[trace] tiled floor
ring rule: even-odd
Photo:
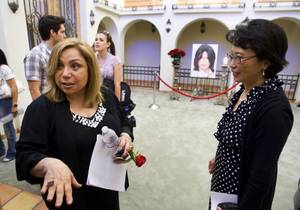
[[[25,191],[7,184],[0,183],[0,209],[3,210],[47,210],[48,208],[46,207],[44,202],[40,196],[36,194]]]

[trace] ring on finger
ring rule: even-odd
[[[54,180],[49,180],[47,183],[47,187],[50,187],[54,185]]]

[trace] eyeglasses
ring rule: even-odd
[[[240,55],[235,55],[231,53],[227,53],[228,61],[228,63],[231,63],[232,60],[235,64],[239,64],[243,63],[243,62],[253,58],[258,57],[255,55],[246,57],[238,56]]]

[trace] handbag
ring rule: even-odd
[[[131,89],[129,85],[125,82],[122,81],[120,85],[121,85],[121,94],[120,103],[122,108],[125,113],[126,114],[130,115],[130,112],[134,109],[136,105],[131,99]]]

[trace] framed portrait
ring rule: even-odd
[[[211,78],[215,78],[216,74],[216,64],[218,52],[218,44],[193,44],[192,49],[191,70],[190,76],[193,77]]]

